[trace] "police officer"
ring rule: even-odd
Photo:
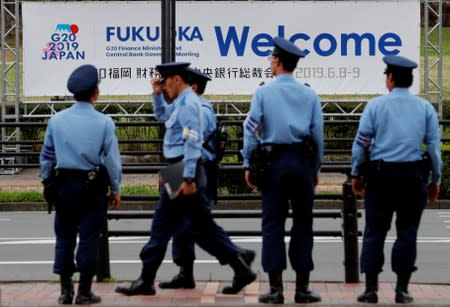
[[[55,207],[56,211],[54,225],[56,236],[55,259],[53,272],[60,275],[61,295],[57,302],[61,304],[72,304],[74,294],[72,276],[75,271],[79,271],[80,275],[78,292],[75,300],[75,304],[88,304],[99,303],[102,299],[91,291],[92,278],[96,273],[97,257],[100,233],[106,222],[109,184],[111,189],[109,200],[112,209],[118,208],[120,203],[121,165],[120,154],[113,121],[108,117],[95,110],[93,105],[99,97],[99,80],[96,67],[89,65],[82,65],[73,71],[68,80],[67,86],[77,102],[71,107],[56,114],[49,120],[40,157],[40,176],[45,186],[52,172],[56,171]],[[79,241],[74,262],[74,254],[78,233]]]
[[[217,135],[216,131],[217,125],[216,115],[210,103],[203,95],[208,81],[211,81],[211,78],[200,71],[192,68],[188,68],[190,75],[190,79],[189,83],[193,90],[199,97],[201,104],[203,138],[204,142],[203,145],[202,158],[208,180],[206,192],[207,196],[210,201],[216,201],[217,197],[217,163],[215,151],[217,139]]]
[[[216,117],[213,109],[211,105],[203,96],[207,82],[212,79],[198,70],[188,67],[187,69],[190,75],[189,84],[194,92],[198,95],[201,103],[201,118],[203,126],[203,139],[202,164],[205,168],[207,180],[206,195],[210,202],[215,201],[217,193],[217,172],[218,166],[215,155],[214,149],[216,145]],[[190,289],[195,287],[193,268],[195,257],[194,241],[189,231],[189,226],[190,222],[188,219],[184,221],[186,227],[182,227],[173,235],[172,254],[174,263],[180,267],[180,271],[172,280],[160,283],[159,287],[163,289],[169,289],[186,288]],[[250,263],[254,260],[255,254],[253,251],[243,249],[238,251],[246,262]],[[165,118],[159,116],[164,108],[170,105],[158,102],[161,96],[154,96],[153,101],[160,106],[158,108],[155,104],[156,115],[157,119]],[[153,82],[154,93],[160,91],[159,87],[159,82]],[[232,243],[229,248],[238,248]]]
[[[250,162],[259,142],[265,152],[264,178],[258,178],[262,187],[262,267],[269,274],[270,292],[259,297],[261,303],[284,303],[282,273],[286,268],[286,252],[284,240],[285,224],[289,209],[289,200],[292,208],[293,224],[290,234],[289,255],[290,262],[296,273],[296,284],[295,303],[307,303],[320,301],[320,296],[308,289],[310,272],[313,268],[312,252],[313,244],[313,210],[314,189],[318,182],[318,175],[323,153],[323,117],[318,95],[309,87],[296,81],[293,74],[299,59],[305,56],[304,52],[284,38],[275,37],[272,55],[269,59],[272,73],[275,78],[272,82],[261,86],[254,92],[249,113],[244,123],[244,141],[243,152],[246,184],[252,189],[256,188],[250,169]],[[313,142],[318,149],[311,152],[309,147],[314,147]]]
[[[115,291],[127,295],[154,295],[156,292],[153,286],[157,271],[163,259],[169,241],[173,234],[182,227],[186,217],[190,223],[190,230],[195,241],[199,245],[209,253],[217,257],[221,264],[229,264],[233,269],[235,274],[232,285],[224,288],[222,292],[226,294],[236,294],[248,284],[255,280],[256,275],[250,268],[250,261],[244,259],[222,228],[217,225],[213,220],[208,199],[205,194],[204,188],[197,185],[196,177],[202,172],[200,160],[202,153],[201,105],[198,97],[189,85],[189,73],[186,68],[191,64],[183,62],[174,62],[158,65],[157,69],[164,81],[164,92],[173,102],[169,105],[164,101],[161,87],[153,82],[154,111],[158,118],[166,118],[165,124],[166,130],[164,138],[163,153],[169,164],[183,161],[184,166],[183,175],[183,182],[177,191],[178,198],[170,199],[164,186],[161,190],[160,197],[152,223],[150,240],[142,249],[140,255],[143,265],[141,276],[127,287],[117,287]],[[189,258],[183,265],[194,260]]]
[[[392,249],[392,269],[397,275],[397,282],[395,290],[395,303],[410,303],[414,299],[408,292],[408,285],[412,272],[416,270],[415,263],[417,251],[416,241],[419,224],[428,197],[431,204],[437,200],[440,189],[442,163],[440,153],[440,130],[437,114],[430,103],[411,94],[408,89],[412,85],[413,79],[412,70],[417,67],[416,63],[402,56],[384,56],[383,61],[387,64],[386,73],[386,86],[390,93],[370,100],[364,109],[352,150],[352,187],[355,194],[365,196],[365,228],[361,256],[361,271],[366,274],[366,291],[357,298],[358,302],[377,303],[378,275],[382,270],[384,259],[383,249],[385,239],[395,212],[397,237]],[[431,161],[431,176],[429,179],[429,169],[423,157],[422,144],[426,144],[427,156]]]

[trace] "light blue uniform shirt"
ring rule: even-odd
[[[309,87],[296,81],[291,74],[283,74],[276,77],[273,81],[258,88],[255,92],[253,96],[249,113],[244,123],[244,144],[242,152],[244,160],[243,167],[249,167],[249,161],[257,146],[258,138],[263,143],[288,144],[301,142],[306,137],[310,135],[317,145],[319,158],[318,161],[322,161],[324,149],[323,140],[323,118],[319,96]]]
[[[408,162],[421,160],[423,152],[421,144],[425,144],[432,161],[432,183],[440,185],[442,173],[442,163],[440,149],[440,128],[436,111],[429,102],[413,95],[405,88],[394,88],[389,94],[372,99],[367,104],[361,117],[357,134],[352,149],[352,176],[359,176],[359,167],[366,159],[365,149],[370,150],[370,160],[383,160],[387,162]]]
[[[189,86],[170,104],[166,103],[162,94],[157,96],[153,95],[153,107],[156,118],[161,121],[165,121],[166,132],[164,136],[163,151],[164,157],[169,159],[183,156],[184,168],[183,177],[190,178],[194,178],[196,173],[197,160],[201,157],[203,140],[200,108],[201,106],[199,98]]]
[[[40,173],[39,177],[43,180],[49,177],[53,164],[58,169],[90,170],[100,165],[104,165],[108,172],[111,181],[112,193],[120,193],[120,188],[122,177],[122,172],[120,154],[117,138],[115,132],[115,125],[111,118],[97,111],[92,104],[83,102],[77,102],[72,106],[52,116],[48,123],[45,135],[43,148],[40,155]]]
[[[205,142],[210,135],[214,134],[217,126],[216,121],[216,117],[213,109],[211,105],[203,96],[199,96],[201,104],[201,108],[203,131],[203,138]],[[211,153],[208,149],[203,148],[203,158],[210,161],[215,159],[215,153]],[[211,149],[215,149],[217,139],[217,135],[208,141],[208,144]]]

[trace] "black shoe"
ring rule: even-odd
[[[240,253],[240,255],[245,262],[248,266],[252,266],[251,265],[255,258],[256,253],[252,250],[243,249]]]
[[[259,303],[276,304],[284,304],[284,300],[283,291],[281,288],[275,287],[271,287],[269,292],[265,294],[260,295],[258,299]]]
[[[120,286],[116,287],[115,292],[123,294],[130,296],[135,295],[155,295],[156,293],[155,289],[152,283],[145,282],[142,278],[140,278],[134,281],[133,281],[129,287],[122,287]]]
[[[365,292],[358,296],[357,299],[358,302],[367,303],[371,303],[375,304],[378,303],[378,298],[377,291],[373,290],[365,290]]]
[[[74,293],[71,294],[67,293],[61,293],[61,294],[58,299],[58,304],[72,304],[73,299],[73,295]]]
[[[256,274],[250,271],[248,274],[244,275],[236,275],[233,279],[232,285],[224,287],[222,291],[223,294],[236,294],[241,291],[244,287],[253,282],[256,278]]]
[[[407,292],[403,291],[398,291],[397,289],[395,297],[395,302],[398,303],[410,303],[413,301],[413,297]]]
[[[309,303],[320,302],[321,300],[321,296],[316,293],[312,291],[307,287],[304,287],[300,288],[296,288],[295,297],[295,302],[298,303]]]
[[[58,304],[72,304],[73,299],[74,295],[74,289],[73,284],[71,281],[68,285],[61,288],[61,294],[58,299]]]
[[[177,275],[170,281],[164,282],[160,282],[159,284],[159,288],[164,289],[178,289],[182,288],[187,289],[191,289],[195,288],[196,285],[194,280],[191,276],[191,278],[187,278],[182,274],[181,273]]]
[[[100,297],[96,295],[92,292],[88,292],[90,293],[84,294],[78,293],[75,299],[75,304],[84,305],[94,304],[102,302],[101,301],[101,297]]]

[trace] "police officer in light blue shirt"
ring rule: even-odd
[[[216,116],[210,102],[203,95],[205,91],[207,82],[211,81],[211,78],[207,75],[196,69],[188,68],[188,70],[190,73],[190,79],[189,83],[194,91],[198,96],[202,107],[201,109],[202,119],[201,117],[202,122],[203,138],[204,142],[208,141],[208,147],[203,146],[205,150],[203,150],[202,155],[203,159],[206,160],[211,161],[215,159],[215,152],[211,149],[215,148],[215,139],[213,136],[215,132],[216,128]]]
[[[366,290],[356,300],[367,303],[377,303],[378,275],[382,270],[384,259],[383,249],[385,239],[395,212],[397,237],[392,249],[392,269],[397,275],[397,279],[395,299],[396,303],[408,303],[414,301],[407,289],[412,272],[416,270],[415,263],[417,251],[417,233],[422,213],[428,198],[431,204],[435,202],[439,194],[442,171],[442,163],[440,151],[440,128],[436,111],[429,102],[411,94],[408,89],[412,85],[413,79],[412,70],[418,67],[416,63],[402,56],[384,56],[383,61],[387,64],[386,73],[386,85],[390,93],[373,99],[368,102],[361,117],[357,134],[352,149],[352,187],[355,194],[365,196],[365,228],[361,256],[361,271],[366,274]],[[425,143],[427,155],[421,149]]]
[[[115,291],[127,295],[154,295],[156,292],[153,286],[157,271],[162,262],[170,239],[177,230],[184,226],[186,218],[190,221],[190,230],[196,243],[219,260],[221,264],[229,264],[233,269],[235,274],[232,285],[226,287],[221,291],[225,294],[235,294],[242,290],[245,286],[255,280],[256,274],[249,268],[253,259],[245,259],[239,252],[239,248],[234,245],[221,227],[216,224],[212,217],[210,206],[203,187],[197,185],[196,177],[197,171],[201,172],[202,146],[203,142],[201,120],[201,105],[198,97],[189,85],[189,73],[186,68],[191,64],[183,62],[173,62],[159,65],[157,69],[164,81],[164,90],[167,97],[174,102],[169,106],[163,106],[162,88],[153,80],[154,97],[161,96],[154,103],[154,112],[161,118],[166,117],[165,125],[166,129],[164,138],[163,153],[169,164],[182,161],[184,166],[183,171],[183,181],[177,192],[176,199],[170,199],[165,187],[161,189],[159,202],[156,208],[151,227],[151,238],[142,249],[140,255],[143,265],[140,277],[127,287],[119,286]]]
[[[201,106],[201,120],[203,141],[202,148],[202,160],[207,164],[211,161],[215,161],[215,153],[214,151],[216,139],[216,117],[213,108],[203,95],[208,81],[212,81],[210,77],[195,69],[188,67],[187,69],[190,75],[189,84],[198,96]],[[153,87],[162,92],[162,94],[157,95],[153,95],[153,107],[156,119],[160,121],[166,121],[172,113],[175,105],[172,103],[167,102],[168,97],[164,93],[164,79],[158,80],[160,81],[154,80]],[[215,200],[216,196],[216,185],[212,186],[211,185],[215,180],[208,179],[207,195],[210,200]],[[206,164],[205,167],[209,178],[214,175],[208,171],[208,167]]]
[[[73,292],[72,274],[76,271],[80,271],[80,280],[78,292],[75,300],[76,304],[91,304],[100,302],[101,298],[92,293],[91,288],[92,279],[96,272],[97,257],[100,233],[106,222],[106,215],[108,203],[108,184],[111,188],[109,199],[113,209],[118,208],[120,203],[121,165],[120,154],[113,121],[108,117],[95,110],[93,105],[99,97],[98,78],[97,68],[91,65],[82,65],[73,71],[68,80],[67,87],[77,101],[73,106],[56,114],[49,120],[40,157],[40,177],[45,185],[56,168],[56,177],[55,230],[56,236],[55,259],[53,272],[60,275],[61,285],[61,295],[57,301],[61,304],[72,304]],[[74,256],[78,233],[79,238],[75,265]]]
[[[289,257],[291,265],[296,272],[296,286],[295,303],[307,303],[320,301],[320,296],[308,288],[310,271],[313,270],[312,250],[313,246],[313,209],[314,189],[318,182],[318,175],[323,154],[323,118],[319,97],[311,88],[296,81],[293,74],[299,59],[304,57],[304,52],[284,38],[277,37],[273,39],[274,47],[270,61],[271,69],[275,79],[269,83],[259,87],[253,96],[249,113],[244,123],[244,144],[242,152],[244,160],[245,176],[248,187],[256,188],[249,169],[250,162],[259,142],[266,153],[264,178],[259,178],[262,183],[262,264],[264,271],[269,274],[270,292],[259,297],[259,302],[276,304],[284,302],[282,279],[282,273],[286,268],[286,255],[284,239],[285,223],[289,209],[289,201],[292,208],[293,224],[290,233]],[[309,147],[317,147],[314,152],[308,151]],[[316,143],[307,147],[307,143]]]
[[[217,174],[216,167],[218,166],[215,160],[215,153],[211,151],[215,148],[216,136],[215,137],[216,128],[216,117],[213,109],[211,105],[203,96],[207,82],[212,80],[210,77],[195,69],[188,67],[187,69],[190,75],[189,84],[200,99],[201,106],[200,110],[203,135],[202,163],[205,169],[207,178],[206,196],[211,201],[215,199],[217,187],[215,183],[217,182]],[[180,271],[172,280],[165,282],[160,282],[159,287],[163,289],[192,288],[196,287],[193,272],[193,266],[195,258],[194,240],[189,234],[189,226],[190,222],[187,218],[185,221],[186,227],[182,227],[173,235],[172,254],[174,263],[180,267]],[[164,109],[170,109],[172,105],[163,102],[160,95],[154,95],[153,100],[158,119],[163,118],[158,114],[164,114]],[[254,252],[249,250],[242,250],[242,256],[250,263],[254,257]],[[229,247],[232,249],[237,247],[232,243]],[[159,85],[154,85],[155,89]]]

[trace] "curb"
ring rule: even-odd
[[[47,203],[43,202],[0,202],[0,212],[5,211],[47,211],[48,209]],[[253,210],[260,209],[260,201],[256,200],[244,200],[242,201],[220,201],[215,205],[211,206],[213,210]],[[125,211],[134,210],[138,211],[147,210],[154,210],[157,204],[157,201],[123,201],[120,207],[119,211]],[[330,200],[315,200],[314,209],[331,209],[338,210],[342,209],[342,201]],[[446,200],[438,200],[435,205],[427,205],[426,209],[450,209],[450,200],[444,199]],[[362,200],[357,200],[357,209],[364,209],[364,204]]]

